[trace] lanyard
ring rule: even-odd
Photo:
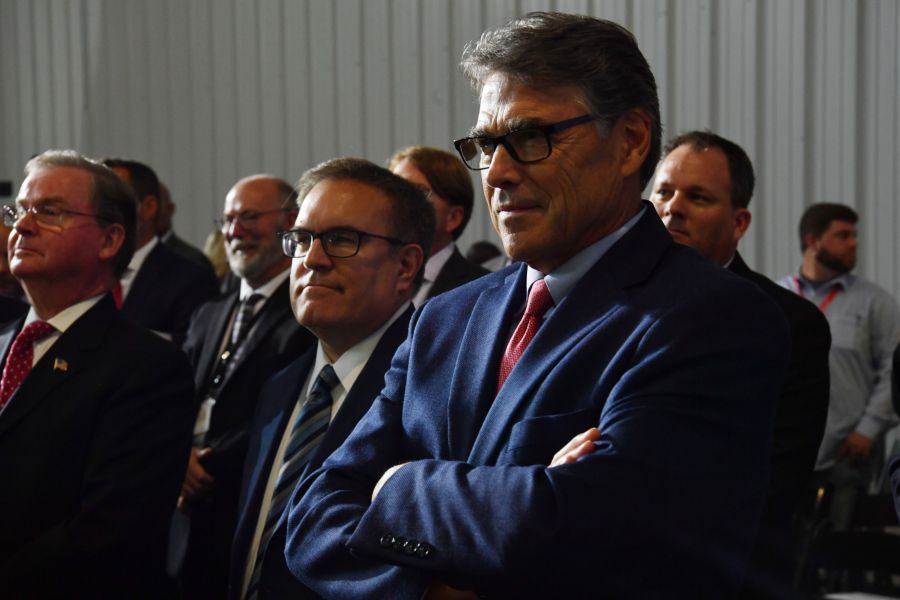
[[[829,293],[818,305],[819,310],[824,313],[833,300],[842,289],[841,284],[836,284]],[[798,277],[794,276],[793,280],[797,294],[801,297],[805,297],[801,286]]]

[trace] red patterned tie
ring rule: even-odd
[[[23,328],[15,338],[5,364],[0,382],[0,411],[4,408],[9,399],[28,374],[32,367],[34,343],[53,333],[56,328],[44,321],[33,321]]]
[[[543,279],[539,279],[532,284],[524,314],[509,342],[500,364],[497,388],[498,392],[502,387],[509,374],[533,338],[543,321],[543,316],[549,308],[555,304]]]

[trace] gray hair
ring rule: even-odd
[[[656,81],[632,33],[616,23],[591,17],[553,12],[533,12],[495,29],[484,32],[478,41],[466,45],[460,66],[478,93],[489,75],[497,72],[531,87],[554,85],[575,85],[581,89],[588,109],[600,122],[602,131],[606,135],[618,118],[630,109],[639,108],[651,121],[651,141],[649,153],[641,167],[640,180],[642,188],[650,181],[660,157],[661,145],[661,122]]]
[[[122,225],[125,233],[124,241],[115,258],[113,264],[115,277],[120,278],[129,264],[135,250],[137,219],[137,199],[133,190],[126,184],[109,168],[99,162],[82,155],[73,150],[48,150],[34,157],[27,162],[24,173],[26,177],[35,171],[46,168],[61,168],[65,167],[79,169],[89,173],[92,185],[91,203],[99,219],[112,223]]]

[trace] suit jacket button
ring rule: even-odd
[[[379,541],[380,545],[385,548],[390,547],[394,544],[395,540],[394,536],[390,534],[384,534]]]
[[[421,545],[418,541],[414,540],[409,540],[404,548],[404,553],[410,556],[414,555],[417,549],[421,547]]]
[[[218,385],[222,380],[222,379],[221,375],[216,375],[213,379],[213,384],[214,384]]]
[[[407,543],[407,539],[402,536],[398,536],[394,538],[394,542],[392,546],[393,551],[402,552],[405,544]]]
[[[433,547],[426,543],[423,542],[418,544],[415,550],[415,556],[419,558],[427,558],[433,552]]]

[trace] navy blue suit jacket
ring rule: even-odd
[[[241,589],[247,557],[255,530],[264,491],[274,458],[289,418],[315,360],[316,350],[315,346],[271,378],[263,389],[252,425],[239,506],[239,517],[233,547],[230,581],[230,597],[237,597]],[[385,373],[396,350],[406,337],[407,329],[413,311],[410,307],[384,333],[331,423],[320,445],[315,449],[303,471],[304,475],[314,471],[343,442],[369,408],[383,386]],[[309,592],[288,572],[283,555],[284,533],[283,528],[273,536],[266,556],[260,582],[261,598],[270,593],[301,595]]]
[[[418,598],[433,580],[499,597],[733,597],[743,576],[764,496],[773,416],[789,348],[787,325],[778,307],[753,285],[708,262],[692,249],[674,244],[653,209],[647,203],[642,218],[589,270],[546,320],[498,393],[494,390],[499,360],[525,300],[525,265],[515,265],[430,300],[413,317],[408,338],[395,355],[383,392],[345,443],[298,488],[290,508],[286,553],[291,571],[321,595],[331,598]],[[593,452],[576,462],[550,469],[545,466],[566,442],[593,425],[603,432]],[[386,483],[373,503],[371,489],[387,468],[408,461]]]

